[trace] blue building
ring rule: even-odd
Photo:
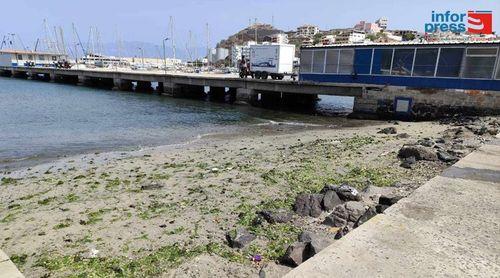
[[[490,42],[450,42],[428,43],[410,43],[326,46],[301,48],[300,80],[307,81],[343,83],[355,83],[400,86],[419,88],[463,89],[500,91],[500,41]]]

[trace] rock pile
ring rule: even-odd
[[[378,213],[382,213],[386,209],[401,199],[401,196],[395,194],[393,188],[379,188],[371,186],[367,188],[364,192],[360,192],[355,188],[346,184],[340,185],[327,185],[318,194],[308,194],[304,193],[297,196],[294,206],[294,211],[301,216],[319,217],[324,212],[328,213],[322,223],[336,229],[335,239],[339,239],[352,230],[358,227],[373,217]],[[296,266],[313,256],[331,243],[327,238],[321,237],[310,232],[304,232],[299,238],[299,240],[289,246],[285,255],[282,259],[282,262],[291,266]]]
[[[295,267],[312,257],[330,245],[333,242],[327,238],[321,236],[308,231],[305,231],[299,236],[298,241],[290,245],[287,250],[281,261],[284,264]]]

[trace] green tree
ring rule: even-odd
[[[402,37],[404,41],[411,41],[415,39],[415,34],[411,33],[407,33],[402,36]]]

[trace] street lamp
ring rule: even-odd
[[[164,66],[165,76],[167,73],[167,67],[166,50],[166,42],[170,39],[168,38],[164,38],[162,42],[163,44],[163,52]]]
[[[142,66],[145,67],[144,56],[144,49],[140,47],[138,48],[141,52]]]

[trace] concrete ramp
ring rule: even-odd
[[[1,250],[0,251],[0,278],[24,278],[24,277],[14,264],[5,253]]]
[[[500,140],[496,139],[464,158],[441,175],[429,181],[408,197],[353,231],[289,273],[284,277],[500,277]]]

